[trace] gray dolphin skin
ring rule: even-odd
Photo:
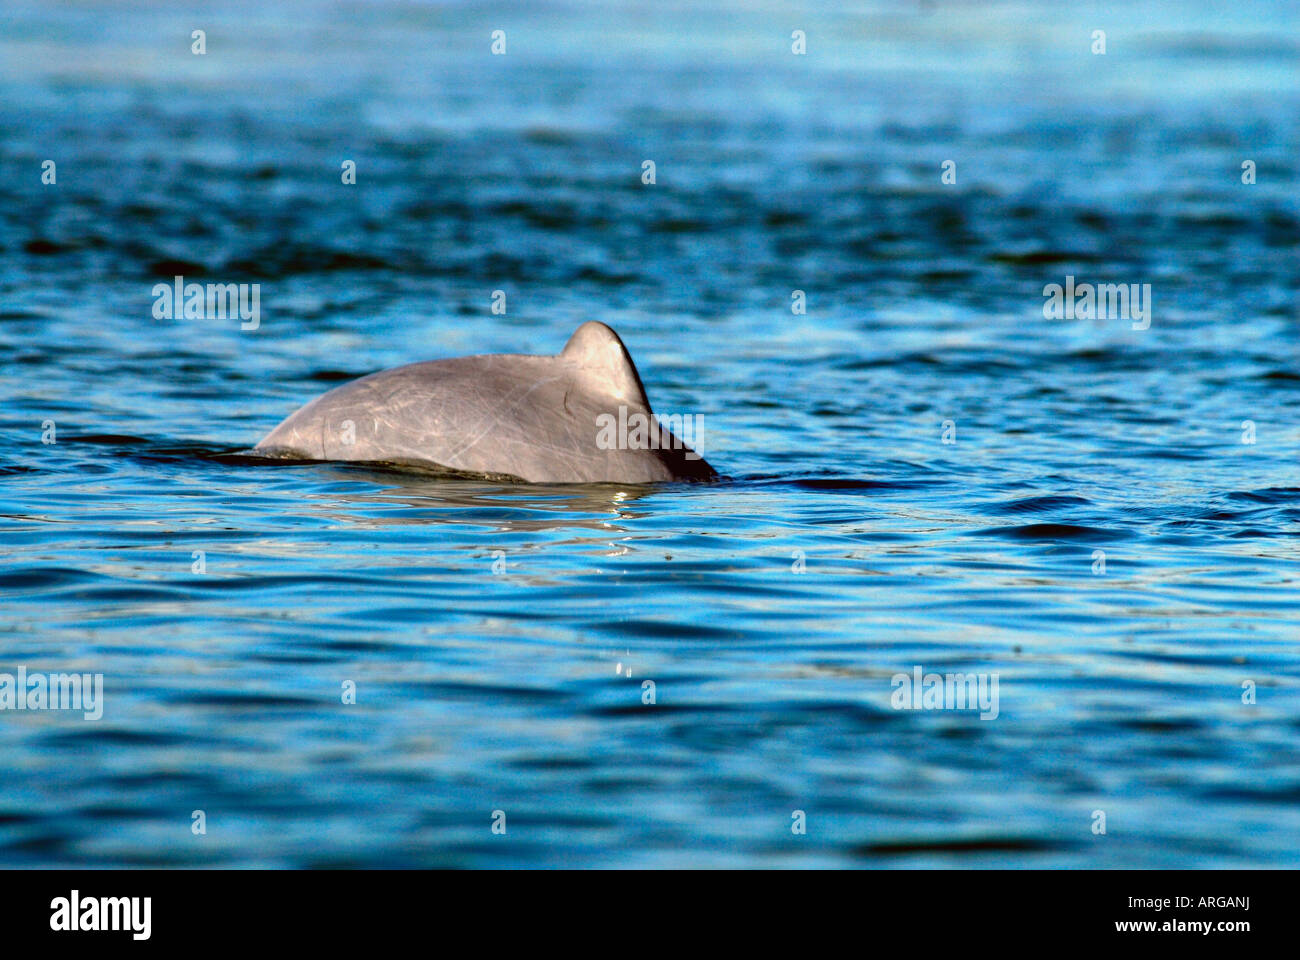
[[[268,457],[329,461],[377,462],[500,479],[544,483],[635,483],[717,479],[712,467],[653,416],[641,379],[623,342],[609,326],[593,321],[581,324],[558,356],[483,355],[415,363],[368,375],[329,391],[290,415],[255,447],[255,452]],[[687,427],[699,419],[681,418]]]

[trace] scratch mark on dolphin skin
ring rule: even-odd
[[[527,396],[542,386],[559,381],[562,377],[551,377],[529,385],[524,391],[523,395],[514,400],[514,394],[518,388],[507,396],[508,411],[499,411],[494,414],[492,420],[475,436],[461,446],[452,450],[451,455],[455,457],[459,457],[482,441],[494,427],[501,424],[503,413],[514,410]]]

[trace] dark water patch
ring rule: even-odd
[[[1266,786],[1254,787],[1244,786],[1220,788],[1201,792],[1201,796],[1207,800],[1222,800],[1234,803],[1300,806],[1300,782],[1275,786]]]
[[[38,256],[50,256],[76,249],[72,245],[59,243],[43,238],[31,239],[23,244],[23,251]]]
[[[333,699],[265,693],[253,691],[207,692],[186,691],[161,698],[166,702],[185,707],[208,707],[220,709],[257,710],[292,710],[312,708],[331,708],[339,703],[337,696]]]
[[[300,378],[312,381],[329,382],[341,382],[355,380],[375,371],[354,372],[332,369],[325,369],[311,372]]]
[[[105,579],[102,575],[81,569],[53,567],[24,567],[20,568],[0,569],[0,590],[9,590],[27,592],[43,592],[98,581]]]
[[[173,279],[178,275],[188,278],[205,277],[209,271],[205,265],[195,261],[170,258],[155,259],[147,265],[146,271],[151,277]]]
[[[155,729],[138,729],[92,725],[72,729],[45,732],[41,738],[54,749],[84,749],[91,747],[106,750],[117,748],[137,748],[170,747],[194,742],[190,737],[179,734],[165,733]],[[104,697],[112,699],[112,690],[106,685]]]
[[[175,602],[187,592],[180,586],[156,587],[120,585],[75,590],[75,598],[88,603],[103,602],[109,604],[116,604],[162,602]]]
[[[1219,524],[1234,524],[1243,523],[1256,514],[1258,510],[1248,510],[1234,511],[1217,509],[1207,511],[1200,515],[1197,519]]]
[[[664,702],[654,704],[655,712],[670,720],[685,715],[696,719],[701,722],[711,722],[732,713],[732,708],[722,704],[705,705]],[[584,715],[609,718],[633,718],[646,719],[646,704],[642,703],[639,690],[629,689],[629,699],[626,703],[606,704],[588,706],[583,709]],[[682,735],[686,734],[690,728],[682,726],[672,727],[672,732]]]
[[[577,209],[571,205],[556,205],[552,206],[540,205],[520,200],[501,202],[490,209],[492,214],[507,217],[519,217],[532,226],[545,230],[561,230],[573,227],[582,222]]]
[[[1214,454],[1208,450],[1199,450],[1171,443],[1168,445],[1140,444],[1136,443],[1129,447],[1108,451],[1108,456],[1115,459],[1134,460],[1148,459],[1158,461],[1174,461],[1197,462],[1214,459]],[[1133,418],[1128,422],[1143,423],[1152,422],[1146,418]]]
[[[1300,503],[1300,487],[1271,487],[1252,491],[1244,490],[1233,491],[1227,494],[1227,498],[1232,500],[1266,504],[1293,503]]]
[[[382,654],[403,655],[410,652],[409,644],[386,641],[380,638],[364,640],[356,640],[337,638],[320,638],[310,641],[312,651],[318,648],[340,654]],[[301,654],[285,654],[290,657],[301,656]]]
[[[992,512],[1010,514],[1033,513],[1050,513],[1060,510],[1067,510],[1071,508],[1091,506],[1091,501],[1080,497],[1068,495],[1048,495],[1005,501],[989,505]]]
[[[556,771],[561,772],[574,772],[598,769],[599,765],[589,758],[578,756],[547,756],[541,757],[522,758],[509,762],[511,767],[522,770],[532,770],[548,772]]]
[[[988,258],[991,262],[1016,266],[1036,266],[1075,263],[1095,263],[1104,262],[1105,258],[1095,254],[1078,251],[1037,250],[1021,253],[992,253]]]
[[[204,461],[234,466],[284,465],[288,463],[306,463],[311,461],[293,461],[256,454],[244,446],[228,446],[203,443],[180,443],[164,440],[155,440],[129,435],[105,434],[67,435],[59,434],[59,444],[84,444],[114,448],[107,451],[108,456],[125,458],[152,464],[174,464]]]
[[[571,146],[580,142],[580,138],[572,132],[560,129],[544,128],[532,128],[524,132],[523,137],[528,142],[544,146]]]
[[[1120,347],[1107,347],[1103,348],[1087,348],[1071,351],[1065,358],[1072,364],[1084,365],[1102,370],[1116,372],[1132,372],[1149,370],[1158,365],[1159,359],[1142,352]],[[1132,403],[1128,398],[1110,398],[1121,403]]]
[[[882,356],[865,358],[849,355],[843,356],[835,361],[836,369],[848,371],[886,369],[895,370],[913,367],[926,368],[935,368],[945,366],[945,360],[928,353],[914,353],[900,356]]]
[[[648,229],[653,233],[682,234],[699,233],[712,229],[717,225],[702,219],[678,218],[665,218],[651,223]]]
[[[307,274],[382,271],[418,272],[425,266],[414,256],[384,257],[347,250],[336,250],[300,243],[286,243],[259,250],[249,255],[232,258],[217,271],[223,275],[252,277],[260,279],[279,279]]]
[[[944,838],[871,842],[854,846],[851,852],[858,856],[871,857],[928,854],[979,854],[1002,853],[1030,853],[1064,849],[1071,845],[1060,841],[1028,836],[990,836],[968,839],[950,839]]]
[[[609,270],[603,267],[592,265],[587,265],[578,268],[571,273],[571,279],[576,282],[589,282],[598,286],[613,287],[619,287],[635,283],[643,279],[640,275],[630,272]]]
[[[1197,719],[1185,718],[1140,718],[1126,719],[1113,721],[1114,724],[1125,728],[1144,733],[1171,734],[1182,734],[1207,729],[1207,724]]]
[[[972,536],[989,536],[1016,540],[1037,541],[1112,542],[1131,538],[1135,535],[1130,531],[1081,525],[1060,523],[1036,523],[1023,525],[989,528],[968,532]]]
[[[431,681],[423,683],[399,682],[387,685],[392,691],[420,701],[424,699],[455,702],[479,701],[483,702],[512,701],[542,703],[561,703],[572,699],[570,694],[562,690],[539,687],[485,684],[466,682]]]
[[[0,828],[17,825],[29,825],[41,822],[43,817],[35,812],[23,811],[12,811],[0,810]]]
[[[588,628],[595,632],[606,635],[621,636],[631,639],[658,640],[681,642],[721,642],[744,639],[742,635],[734,630],[723,627],[711,626],[701,622],[667,621],[645,620],[630,617],[626,619],[588,623]]]
[[[147,446],[152,442],[140,437],[120,434],[63,434],[59,436],[59,443],[76,444],[82,443],[86,444],[116,446],[128,445],[137,446]]]

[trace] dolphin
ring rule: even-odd
[[[715,470],[654,416],[634,363],[619,336],[602,322],[590,321],[579,326],[560,353],[554,356],[491,354],[414,363],[371,374],[332,389],[290,415],[254,448],[265,457],[329,461],[378,462],[495,479],[545,483],[635,483],[717,479]],[[686,427],[699,419],[683,417]]]

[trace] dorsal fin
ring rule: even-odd
[[[593,376],[598,387],[618,399],[650,409],[643,385],[632,359],[618,335],[608,325],[595,321],[589,321],[582,324],[571,337],[562,351],[561,356],[576,363]]]

